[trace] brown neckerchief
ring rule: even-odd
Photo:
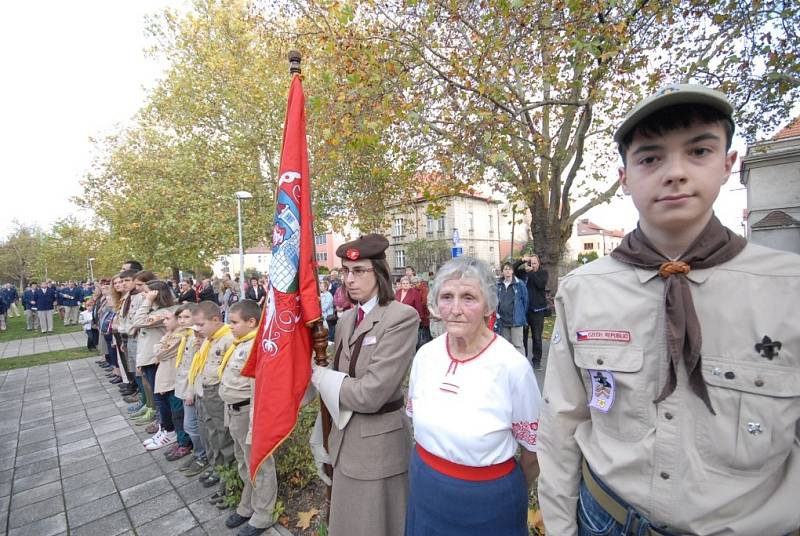
[[[702,344],[701,328],[693,302],[691,290],[686,275],[691,269],[709,268],[733,259],[746,246],[746,240],[724,227],[716,217],[712,216],[711,220],[684,254],[677,261],[672,261],[656,250],[638,226],[635,230],[625,236],[621,244],[610,253],[612,257],[622,262],[645,269],[658,270],[660,275],[665,281],[664,302],[666,321],[667,354],[669,361],[669,377],[655,403],[661,402],[674,392],[677,382],[676,370],[682,358],[689,377],[690,387],[697,396],[701,398],[711,413],[715,414],[702,376],[701,357],[700,353]]]

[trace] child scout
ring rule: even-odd
[[[637,104],[614,134],[623,160],[619,183],[639,211],[639,224],[609,256],[586,265],[563,278],[556,301],[557,323],[551,342],[539,439],[539,497],[547,533],[562,536],[584,534],[781,536],[798,534],[800,515],[797,499],[800,486],[800,316],[800,256],[750,244],[723,226],[711,208],[738,155],[729,150],[733,131],[732,108],[724,94],[694,85],[673,85]]]
[[[225,420],[234,444],[234,453],[238,466],[238,471],[244,486],[235,512],[226,519],[226,527],[233,528],[244,525],[238,532],[236,536],[256,536],[266,531],[273,523],[273,513],[277,496],[277,478],[274,460],[271,456],[264,460],[258,470],[255,488],[251,482],[249,471],[251,445],[250,440],[252,427],[251,416],[252,378],[241,376],[241,371],[250,353],[257,330],[261,312],[257,302],[250,300],[244,300],[231,306],[229,317],[232,333],[236,337],[224,356],[219,368],[221,381],[218,393],[225,404]],[[224,495],[216,494],[210,500],[224,502]]]

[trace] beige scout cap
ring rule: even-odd
[[[733,108],[724,93],[694,84],[674,84],[662,88],[652,95],[639,102],[627,115],[614,134],[614,141],[618,143],[645,118],[657,111],[670,106],[680,104],[704,104],[720,111],[730,118],[733,112]]]

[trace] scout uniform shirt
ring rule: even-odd
[[[577,499],[583,457],[600,480],[664,531],[677,534],[722,535],[784,535],[800,527],[798,492],[800,488],[800,444],[796,437],[800,417],[800,269],[800,256],[748,244],[741,253],[726,263],[686,273],[702,332],[702,373],[715,415],[690,388],[684,364],[677,366],[677,389],[663,401],[654,404],[668,377],[665,330],[664,283],[655,270],[640,269],[607,256],[574,271],[562,280],[556,301],[557,317],[550,348],[539,442],[539,498],[548,534],[575,536]]]
[[[253,339],[242,342],[235,348],[223,372],[220,383],[219,394],[221,399],[227,404],[233,404],[250,400],[252,395],[251,384],[251,378],[241,376],[241,371],[248,357],[253,344]]]
[[[220,379],[218,374],[218,370],[225,352],[234,340],[232,333],[228,332],[212,342],[203,368],[197,376],[195,384],[195,388],[198,395],[202,396],[202,386],[208,386],[220,384]]]
[[[182,337],[186,335],[186,340],[183,350],[182,356],[179,350],[177,354],[175,362],[176,371],[175,382],[175,396],[183,400],[194,399],[194,390],[188,379],[191,366],[195,352],[195,333],[193,329],[188,328],[178,330]]]

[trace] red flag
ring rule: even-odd
[[[305,124],[304,97],[300,76],[294,75],[289,94],[275,205],[272,252],[267,299],[250,355],[241,374],[255,378],[250,475],[253,481],[261,463],[290,435],[296,423],[299,407],[311,375],[312,340],[308,325],[321,317],[320,301],[317,288],[314,240],[312,225],[311,197]]]

